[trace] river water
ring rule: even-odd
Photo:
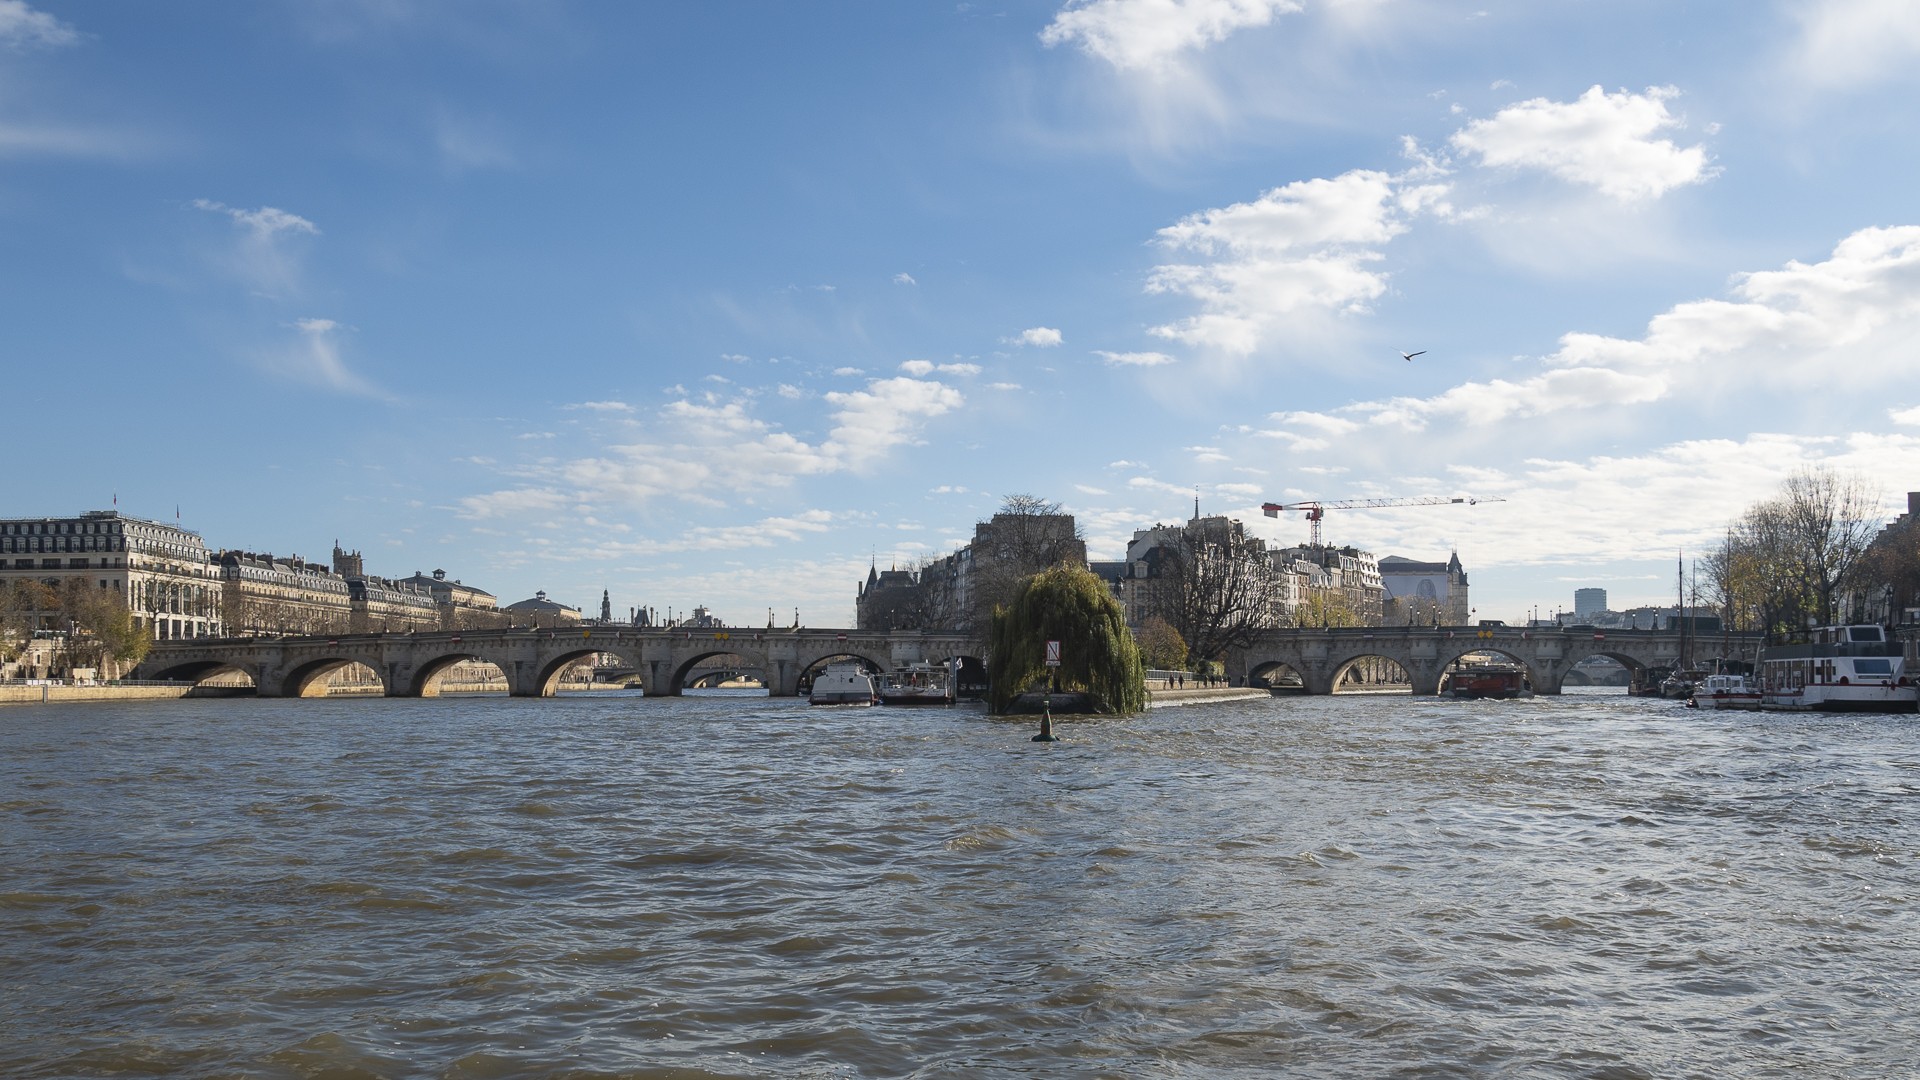
[[[1033,744],[1031,723],[995,722],[974,711],[828,709],[729,693],[656,700],[605,693],[540,700],[224,700],[0,708],[0,1076],[484,1077],[1874,1077],[1914,1075],[1920,1044],[1920,726],[1910,717],[1714,714],[1614,694],[1467,703],[1382,695],[1275,699],[1157,709],[1132,719],[1061,724],[1061,744]]]

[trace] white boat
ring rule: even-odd
[[[815,675],[809,694],[809,703],[813,705],[873,705],[877,699],[874,680],[857,660],[832,663]]]
[[[1706,676],[1694,686],[1691,697],[1691,704],[1695,707],[1705,709],[1757,709],[1761,706],[1762,696],[1758,687],[1750,682],[1745,675],[1720,673]]]
[[[954,700],[952,672],[944,664],[918,663],[885,673],[882,677],[878,693],[881,703],[889,705],[929,704],[950,705]]]
[[[1889,640],[1883,626],[1869,624],[1814,628],[1803,641],[1766,647],[1760,652],[1761,708],[1777,710],[1915,712],[1920,695],[1906,671],[1899,643]]]

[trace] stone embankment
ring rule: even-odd
[[[1169,689],[1148,688],[1148,707],[1161,707],[1227,700],[1270,697],[1270,693],[1266,689],[1243,687],[1212,686]]]
[[[0,683],[0,704],[25,703],[91,702],[141,700],[171,700],[186,697],[194,689],[190,684],[141,685],[78,685],[26,682]]]

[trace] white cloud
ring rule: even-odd
[[[895,284],[912,286],[917,285],[917,281],[908,273],[902,272],[894,275],[892,280]]]
[[[782,383],[778,386],[777,392],[780,397],[792,400],[796,400],[806,397],[805,392],[795,385]]]
[[[988,384],[988,389],[1000,391],[1015,391],[1023,389],[1021,384],[1006,382],[995,382]]]
[[[1695,439],[1658,446],[1641,453],[1575,459],[1533,458],[1513,468],[1483,471],[1474,480],[1473,496],[1503,496],[1507,503],[1408,511],[1407,524],[1417,524],[1416,514],[1469,514],[1475,546],[1506,566],[1554,564],[1585,566],[1611,561],[1671,559],[1674,550],[1698,551],[1721,540],[1723,527],[1755,503],[1773,495],[1782,479],[1804,465],[1827,465],[1839,470],[1881,475],[1913,475],[1920,467],[1920,437],[1855,435],[1840,439],[1754,434],[1735,439]],[[1555,527],[1543,530],[1526,506],[1553,506]],[[1492,564],[1484,558],[1473,570],[1484,575]]]
[[[827,402],[837,407],[835,424],[823,449],[839,467],[860,471],[880,460],[894,447],[913,441],[918,419],[936,417],[959,407],[965,401],[961,393],[940,383],[905,378],[870,381],[866,390],[825,394]]]
[[[1096,350],[1094,354],[1100,357],[1108,364],[1114,366],[1137,366],[1144,367],[1168,365],[1176,362],[1174,358],[1166,354],[1158,352],[1113,352]]]
[[[1012,338],[1004,339],[1007,344],[1046,348],[1059,346],[1063,341],[1063,334],[1057,329],[1046,327],[1035,327],[1024,330],[1018,335]]]
[[[859,376],[864,374],[863,369],[849,366],[843,366],[833,369],[832,374],[836,376]]]
[[[1673,87],[1653,87],[1643,94],[1609,93],[1595,85],[1574,102],[1557,103],[1539,97],[1507,107],[1490,119],[1477,120],[1452,136],[1451,143],[1459,151],[1477,155],[1482,165],[1497,168],[1526,168],[1542,170],[1569,182],[1588,186],[1622,202],[1657,198],[1676,187],[1703,182],[1717,175],[1703,146],[1680,147],[1656,134],[1681,123],[1668,112],[1666,102],[1679,94]]]
[[[1426,398],[1403,397],[1349,405],[1340,411],[1373,427],[1400,427],[1417,432],[1442,419],[1484,430],[1500,420],[1611,406],[1637,406],[1694,393],[1725,399],[1731,388],[1775,388],[1798,394],[1830,387],[1835,366],[1844,365],[1854,383],[1901,379],[1910,374],[1910,344],[1920,330],[1920,226],[1862,229],[1839,242],[1829,259],[1809,265],[1794,260],[1778,270],[1741,274],[1734,279],[1731,300],[1710,299],[1680,304],[1650,320],[1645,334],[1635,340],[1578,332],[1562,335],[1559,349],[1539,361],[1542,371],[1525,378],[1466,382]],[[1327,440],[1357,433],[1348,418],[1296,412],[1275,415],[1284,426],[1308,430],[1265,433],[1281,438],[1313,440],[1308,448],[1325,447]],[[1824,395],[1816,394],[1806,400],[1808,410],[1821,407]]]
[[[1084,494],[1092,496],[1105,496],[1110,493],[1104,489],[1082,484],[1074,484],[1076,490]]]
[[[936,364],[923,360],[910,360],[899,365],[900,369],[910,375],[921,377],[938,372],[939,373],[967,376],[979,375],[981,369],[978,365],[967,363],[954,363]]]
[[[860,391],[826,393],[832,427],[825,440],[808,443],[750,414],[742,401],[673,401],[661,409],[659,428],[670,436],[662,441],[610,446],[601,455],[556,463],[544,462],[505,471],[532,482],[502,492],[461,500],[462,515],[477,518],[504,515],[525,504],[525,491],[556,491],[566,502],[588,505],[604,500],[632,504],[667,495],[714,503],[714,492],[761,490],[807,476],[864,471],[887,459],[896,448],[916,441],[924,422],[963,406],[961,392],[938,382],[903,377],[871,381]]]
[[[1122,70],[1154,72],[1164,70],[1179,53],[1208,47],[1243,29],[1268,25],[1277,14],[1302,11],[1300,0],[1082,0],[1064,7],[1039,36],[1047,47],[1070,43]]]
[[[1911,76],[1915,60],[1920,58],[1920,6],[1909,0],[1800,0],[1797,13],[1802,28],[1797,65],[1805,81],[1832,87],[1851,87],[1893,76]]]
[[[18,50],[33,47],[59,47],[76,43],[81,37],[75,30],[51,15],[34,9],[22,0],[0,0],[0,46]]]
[[[720,355],[720,359],[733,363],[744,363],[749,362],[750,357],[744,354],[724,353]]]
[[[1142,476],[1135,476],[1128,479],[1128,486],[1137,490],[1152,491],[1183,496],[1189,496],[1193,493],[1191,488],[1158,480],[1154,478]]]
[[[1915,406],[1902,409],[1889,410],[1888,415],[1893,422],[1905,426],[1920,426],[1920,406]]]
[[[1193,252],[1213,261],[1157,266],[1148,282],[1148,292],[1185,295],[1200,302],[1201,314],[1150,329],[1157,336],[1240,355],[1253,352],[1291,316],[1303,311],[1361,312],[1386,289],[1386,274],[1371,268],[1384,258],[1379,248],[1408,229],[1408,219],[1421,212],[1448,213],[1445,185],[1416,183],[1378,171],[1357,170],[1335,178],[1299,181],[1268,191],[1254,201],[1192,214],[1158,232],[1158,242],[1169,250]],[[1425,179],[1437,166],[1421,161],[1414,173]]]
[[[633,405],[617,401],[590,401],[566,405],[562,407],[569,410],[584,410],[600,412],[611,412],[630,413],[634,411]]]

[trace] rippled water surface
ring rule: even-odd
[[[1275,699],[1157,709],[1139,718],[1063,725],[1055,746],[974,712],[825,709],[738,695],[649,700],[604,694],[548,699],[213,701],[0,708],[0,1073],[7,1076],[490,1077],[1294,1076],[1729,1077],[1911,1076],[1920,1057],[1920,729],[1915,718],[1719,715],[1611,695],[1474,703],[1390,696]]]

